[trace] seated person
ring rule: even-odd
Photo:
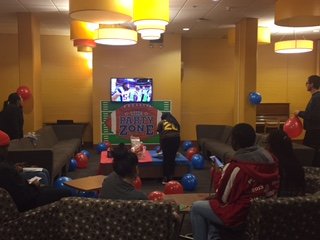
[[[231,133],[232,147],[236,152],[229,162],[224,166],[218,182],[216,185],[216,191],[215,195],[212,199],[194,202],[191,209],[191,220],[194,239],[198,240],[215,239],[213,240],[221,239],[220,230],[222,226],[231,227],[236,227],[240,226],[245,222],[249,209],[251,200],[260,197],[276,197],[279,186],[279,177],[278,166],[275,158],[268,151],[261,147],[255,145],[255,140],[256,136],[255,131],[249,124],[241,123],[234,126]]]
[[[134,182],[138,174],[138,158],[136,154],[128,150],[122,142],[118,147],[114,149],[112,153],[113,159],[113,172],[111,173],[104,179],[100,193],[100,198],[110,199],[131,200],[147,200],[147,196],[140,191],[135,190],[134,186]]]
[[[11,196],[16,204],[19,211],[24,211],[56,201],[63,197],[71,196],[71,192],[69,190],[61,189],[56,189],[52,187],[48,186],[40,186],[40,182],[36,180],[30,183],[22,178],[16,167],[6,161],[7,153],[7,149],[10,142],[9,136],[5,132],[0,131],[0,187],[8,191]]]
[[[273,154],[277,157],[279,163],[280,183],[280,188],[278,194],[279,197],[284,197],[303,196],[305,193],[306,184],[305,182],[304,171],[301,164],[295,155],[293,151],[292,142],[290,138],[284,131],[279,129],[271,132],[270,133],[267,138],[267,149]]]

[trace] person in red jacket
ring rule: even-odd
[[[236,151],[230,162],[225,165],[222,171],[221,176],[216,184],[216,192],[214,198],[209,200],[197,201],[192,205],[191,212],[191,219],[193,234],[195,240],[204,240],[211,239],[216,240],[221,239],[219,232],[220,227],[234,227],[239,226],[245,222],[250,206],[251,200],[257,198],[263,198],[276,197],[279,186],[279,177],[278,164],[276,158],[269,152],[265,149],[255,145],[255,141],[256,135],[254,129],[249,124],[241,123],[234,126],[232,130],[232,148]]]

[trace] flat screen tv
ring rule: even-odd
[[[151,78],[111,78],[111,94],[110,94],[112,103],[113,102],[126,102],[124,103],[132,102],[130,103],[136,102],[142,102],[147,103],[152,101],[153,95],[153,79]]]

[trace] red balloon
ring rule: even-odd
[[[162,192],[158,191],[154,191],[152,192],[148,195],[148,199],[150,200],[157,201],[163,201],[164,199],[165,194]]]
[[[76,160],[78,165],[76,166],[79,168],[87,168],[88,166],[88,158],[85,154],[80,152],[81,153],[77,153],[75,157],[75,161]]]
[[[285,123],[283,127],[283,130],[287,133],[290,138],[294,138],[299,136],[302,133],[303,129],[303,125],[299,118],[297,117],[290,117]]]
[[[20,95],[23,100],[26,100],[30,98],[31,96],[31,92],[29,88],[25,86],[21,86],[16,90],[18,91],[16,91],[18,95]]]
[[[137,176],[133,183],[136,190],[141,190],[142,186],[142,182],[139,176]]]
[[[188,149],[186,154],[187,160],[188,158],[191,162],[191,160],[194,154],[199,153],[199,151],[197,147],[192,147]]]
[[[184,193],[183,186],[177,181],[172,180],[167,183],[166,184],[164,188],[164,193],[169,195],[170,194],[180,194]]]

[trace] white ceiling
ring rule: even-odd
[[[240,20],[247,17],[259,19],[259,26],[272,26],[274,35],[283,35],[283,30],[291,34],[300,32],[302,28],[283,28],[277,27],[273,24],[274,6],[275,0],[222,0],[218,1],[212,0],[170,0],[170,21],[166,31],[173,33],[180,33],[185,37],[211,37],[218,38],[225,37],[228,28],[232,27]],[[68,0],[0,0],[0,33],[17,33],[17,25],[16,12],[32,12],[39,19],[41,27],[41,34],[45,34],[50,35],[54,34],[61,35],[69,35],[69,22],[68,9],[69,7]],[[302,34],[308,38],[319,39],[320,34],[309,28]],[[191,29],[186,32],[182,31],[183,26]],[[320,26],[316,28],[320,30]]]

